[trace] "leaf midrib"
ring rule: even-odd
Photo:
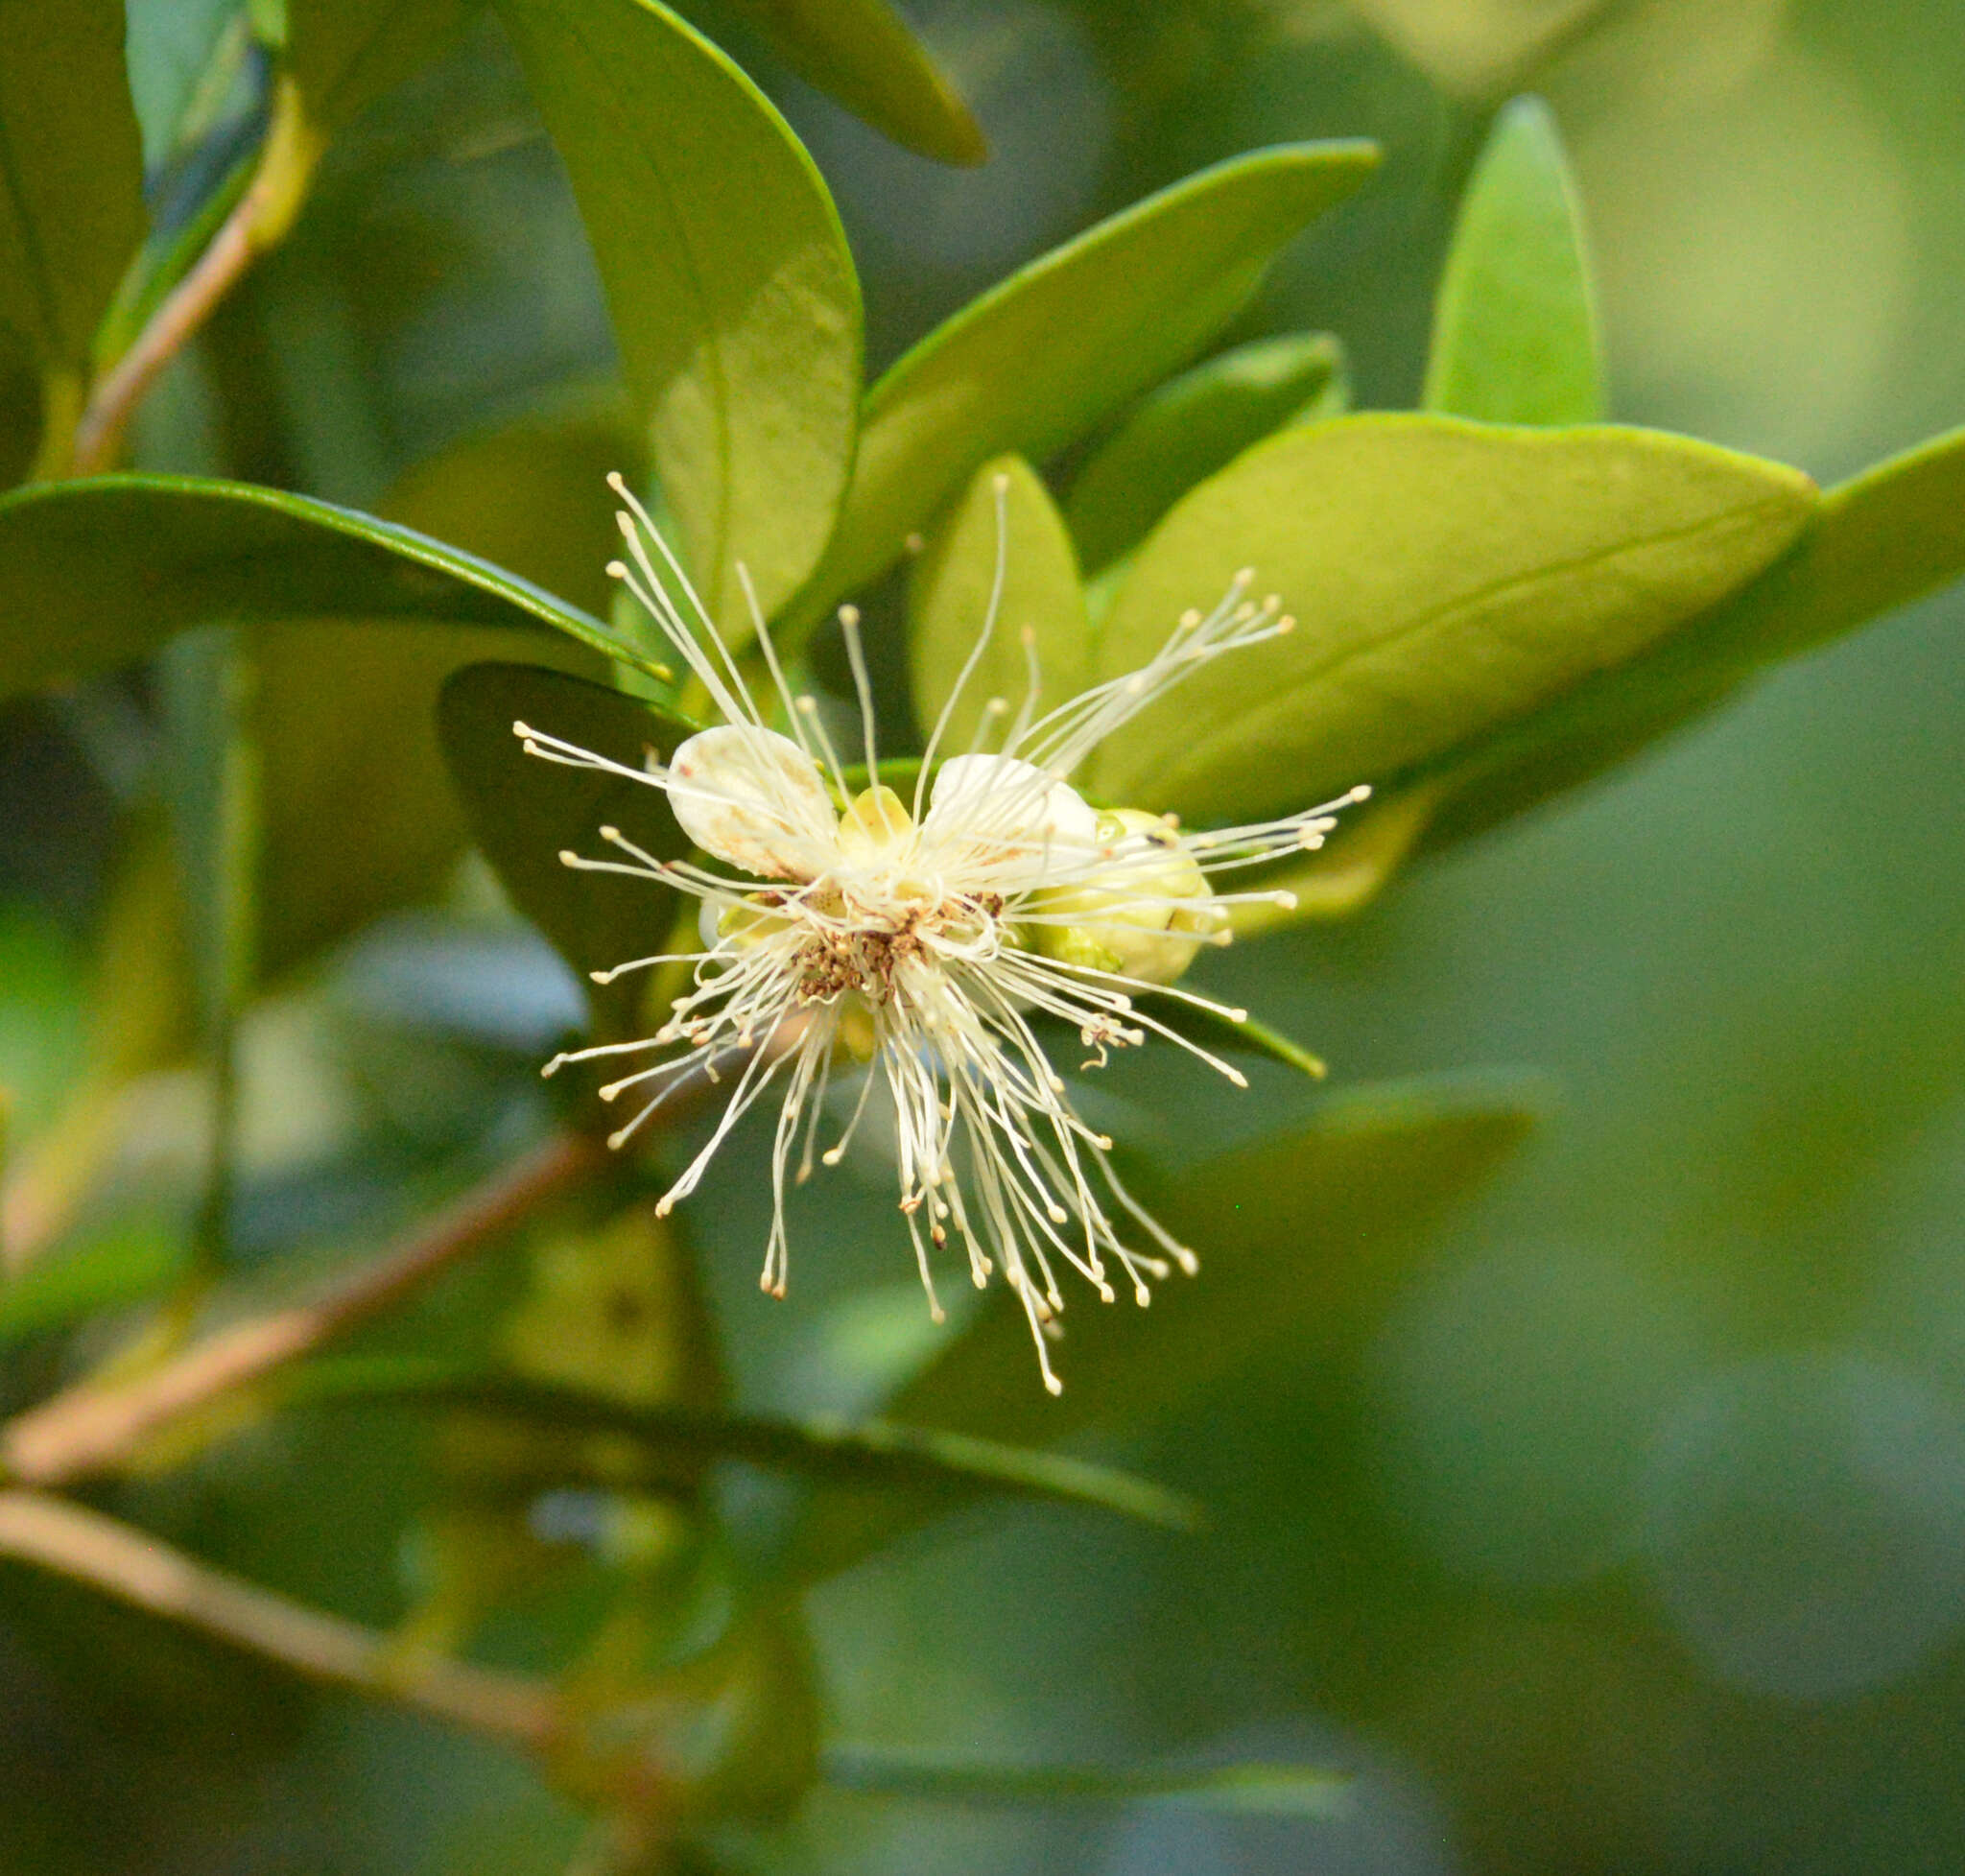
[[[1195,774],[1215,765],[1222,751],[1254,740],[1272,722],[1296,710],[1304,692],[1314,686],[1341,684],[1344,669],[1394,651],[1456,615],[1480,610],[1493,602],[1598,566],[1610,564],[1622,557],[1745,524],[1764,512],[1785,507],[1787,497],[1771,492],[1762,498],[1676,528],[1663,530],[1500,580],[1423,612],[1394,631],[1368,644],[1337,648],[1317,665],[1293,676],[1288,685],[1229,726],[1210,733],[1188,745],[1180,760],[1160,771],[1159,788],[1171,794]],[[1539,699],[1523,702],[1522,712],[1533,707]]]

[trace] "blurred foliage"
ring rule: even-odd
[[[1199,1275],[1064,1317],[1057,1401],[1035,1387],[1024,1314],[998,1286],[930,1324],[907,1266],[878,1126],[791,1202],[800,1270],[784,1307],[752,1285],[769,1217],[769,1126],[747,1120],[674,1219],[653,1201],[710,1137],[699,1106],[607,1171],[537,1195],[306,1362],[252,1370],[74,1488],[202,1564],[382,1634],[357,1697],[12,1559],[0,1567],[0,1872],[878,1870],[1858,1871],[1950,1867],[1965,1849],[1965,1367],[1959,664],[1965,53],[1940,0],[988,0],[987,5],[620,0],[0,0],[0,1406],[13,1415],[152,1385],[344,1292],[549,1142],[601,1125],[590,1080],[536,1077],[556,1048],[648,1033],[677,968],[592,977],[693,942],[694,908],[666,887],[560,866],[609,824],[664,861],[691,850],[666,801],[624,778],[529,759],[515,719],[638,766],[703,721],[707,700],[614,587],[612,470],[675,525],[684,568],[741,642],[756,609],[836,726],[853,688],[834,606],[860,605],[882,733],[915,752],[950,700],[999,580],[1004,609],[936,752],[968,748],[983,698],[1051,703],[1132,669],[1248,566],[1296,624],[1140,715],[1093,758],[1090,794],[1209,825],[1376,786],[1325,849],[1280,865],[1194,981],[1249,1020],[1140,1008],[1234,1061],[1240,1092],[1165,1041],[1073,1082],[1145,1202],[1200,1254]],[[494,1743],[434,1720],[459,1660]],[[160,353],[116,425],[100,420],[147,344]]]

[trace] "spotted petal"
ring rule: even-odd
[[[756,877],[808,880],[823,872],[838,855],[838,819],[817,765],[795,742],[775,732],[750,724],[729,724],[704,730],[681,743],[669,767],[668,792],[675,817],[690,838],[708,853]]]

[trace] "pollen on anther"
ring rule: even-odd
[[[570,867],[580,865],[580,857],[573,849],[561,849],[558,854],[558,858],[561,864]]]
[[[606,562],[604,571],[608,577],[617,580],[626,580],[628,576],[628,570],[624,562],[617,559]]]

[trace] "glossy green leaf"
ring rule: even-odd
[[[1197,1514],[1190,1503],[1146,1481],[1112,1468],[969,1436],[886,1423],[745,1415],[666,1404],[628,1405],[579,1389],[450,1372],[418,1363],[348,1360],[298,1370],[281,1391],[285,1405],[373,1400],[481,1411],[568,1437],[539,1460],[539,1476],[507,1481],[514,1491],[536,1490],[549,1484],[585,1483],[621,1488],[670,1479],[677,1464],[732,1461],[832,1484],[888,1488],[955,1503],[995,1493],[1079,1505],[1174,1529],[1192,1529]],[[581,1442],[579,1436],[616,1434],[640,1450],[629,1453],[613,1443]]]
[[[1465,194],[1438,293],[1423,405],[1430,410],[1500,423],[1589,424],[1601,416],[1599,349],[1581,205],[1553,114],[1541,99],[1522,96],[1501,110]]]
[[[1168,1277],[1144,1313],[1126,1299],[1106,1307],[1085,1293],[1069,1298],[1054,1358],[1065,1389],[1055,1399],[1037,1385],[1028,1325],[1014,1298],[1001,1293],[890,1405],[896,1419],[1043,1445],[1095,1423],[1136,1425],[1243,1365],[1267,1357],[1301,1364],[1360,1318],[1447,1204],[1482,1182],[1527,1133],[1540,1102],[1539,1089],[1520,1081],[1443,1079],[1349,1091],[1321,1100],[1308,1118],[1253,1146],[1208,1159],[1170,1176],[1128,1168],[1128,1184],[1155,1215],[1200,1255],[1196,1278]],[[813,1577],[846,1567],[910,1525],[906,1509],[855,1493],[817,1503],[795,1541],[793,1567]]]
[[[512,728],[517,721],[633,768],[641,765],[651,748],[665,756],[696,727],[640,700],[540,667],[494,663],[466,667],[444,683],[437,711],[441,748],[471,832],[517,908],[536,924],[580,979],[601,1030],[630,1031],[651,973],[632,972],[610,986],[592,985],[589,974],[663,950],[678,915],[678,894],[654,881],[568,868],[558,856],[569,849],[596,858],[613,857],[598,831],[609,824],[660,859],[680,858],[692,849],[660,790],[600,772],[558,765],[526,754]]]
[[[858,281],[836,212],[815,166],[775,109],[725,56],[653,0],[499,0],[539,107],[566,163],[601,272],[628,383],[651,432],[655,472],[703,598],[719,620],[737,622],[747,616],[734,566],[746,564],[767,616],[812,571],[831,534],[851,462],[861,381],[861,321]]]
[[[794,72],[888,137],[915,153],[951,165],[971,166],[987,160],[989,148],[980,126],[899,12],[886,0],[732,0],[734,10],[749,22]]]
[[[1199,819],[1304,807],[1363,779],[1379,785],[1538,707],[1598,671],[1636,656],[1745,583],[1793,541],[1814,507],[1814,487],[1797,471],[1675,437],[1625,429],[1513,430],[1428,416],[1362,416],[1305,426],[1262,444],[1184,499],[1137,554],[1098,637],[1096,676],[1108,677],[1146,663],[1186,608],[1212,606],[1244,565],[1298,620],[1290,634],[1213,661],[1107,741],[1086,780],[1100,794]]]
[[[967,1806],[1098,1805],[1171,1802],[1247,1815],[1323,1817],[1342,1811],[1352,1779],[1348,1774],[1307,1767],[1264,1763],[1185,1768],[1126,1768],[989,1765],[944,1755],[885,1748],[836,1746],[825,1751],[821,1763],[825,1781],[846,1790]]]
[[[16,329],[45,370],[79,374],[86,365],[96,328],[125,269],[146,234],[140,132],[130,100],[124,59],[125,20],[122,0],[0,0],[0,323]]]
[[[372,516],[258,486],[178,476],[115,475],[24,488],[0,499],[0,696],[62,681],[146,657],[177,630],[212,622],[243,623],[325,616],[552,628],[608,656],[632,657],[609,628],[534,585],[467,553]]]
[[[1034,651],[1040,681],[1033,711],[1039,716],[1083,689],[1089,653],[1089,626],[1071,538],[1045,485],[1024,459],[1008,455],[982,465],[956,507],[942,519],[912,569],[910,590],[909,663],[915,718],[925,737],[937,723],[969,659],[979,648],[1001,564],[1003,582],[996,622],[942,733],[941,755],[968,749],[991,700],[1004,701],[985,742],[998,744],[1030,695],[1030,653]]]
[[[1066,505],[1066,516],[1085,567],[1097,570],[1135,546],[1184,493],[1284,424],[1307,413],[1337,416],[1344,398],[1342,344],[1329,334],[1290,334],[1238,346],[1169,381],[1144,399],[1092,457],[1073,483]]]
[[[286,18],[285,60],[301,93],[308,121],[330,135],[354,119],[367,106],[429,62],[455,38],[484,0],[284,0]]]
[[[1272,260],[1305,226],[1361,186],[1377,163],[1372,145],[1352,142],[1278,146],[1218,164],[1124,211],[1023,269],[928,335],[888,370],[868,394],[853,479],[833,542],[794,615],[807,621],[881,572],[902,551],[906,538],[956,497],[980,463],[1009,450],[1039,462],[1125,406],[1217,334],[1256,289]]]
[[[1643,657],[1591,679],[1542,710],[1468,749],[1438,779],[1453,796],[1429,838],[1435,844],[1475,833],[1595,776],[1718,704],[1764,668],[1808,653],[1965,576],[1965,430],[1931,439],[1828,491],[1795,548],[1740,593]]]

